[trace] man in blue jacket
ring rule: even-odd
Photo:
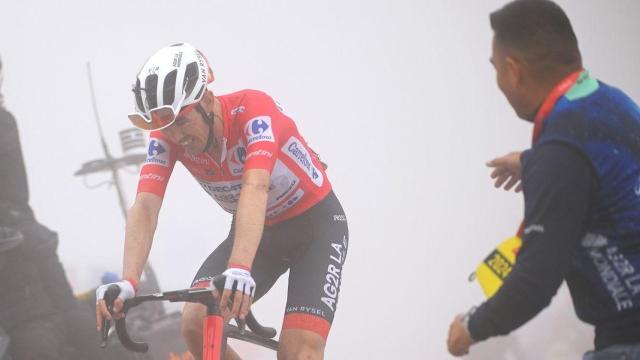
[[[515,0],[490,16],[494,33],[492,62],[496,70],[498,85],[519,117],[534,123],[532,147],[522,153],[513,153],[492,162],[497,187],[512,188],[520,179],[525,201],[523,244],[513,270],[499,291],[489,300],[454,319],[449,332],[448,347],[451,354],[458,356],[466,354],[472,344],[494,336],[507,334],[527,322],[548,305],[563,281],[567,281],[578,318],[595,326],[595,350],[586,354],[584,359],[640,359],[640,108],[621,91],[595,79],[583,67],[577,40],[569,20],[561,8],[549,0]]]

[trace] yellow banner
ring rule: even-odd
[[[517,254],[522,245],[521,237],[515,236],[505,240],[480,263],[476,269],[475,275],[483,291],[488,298],[492,297],[502,285],[504,280],[510,273],[515,263]]]

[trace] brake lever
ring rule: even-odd
[[[111,321],[107,319],[106,319],[103,324],[102,331],[100,347],[102,348],[106,348],[107,344],[108,334],[111,327]]]
[[[110,285],[104,295],[103,298],[105,301],[107,308],[110,314],[113,314],[113,310],[114,302],[120,292],[120,288],[116,285]],[[107,344],[108,337],[109,331],[111,327],[111,320],[105,319],[102,329],[101,334],[101,341],[100,348],[106,348]]]
[[[214,287],[218,290],[220,296],[224,290],[224,276],[218,276],[213,279],[213,283]],[[246,330],[246,320],[243,320],[238,317],[234,318],[234,319],[241,334],[245,334]],[[233,301],[234,295],[236,290],[235,287],[231,289],[231,295],[228,301],[227,307],[231,308],[233,305]]]
[[[246,325],[246,321],[241,319],[238,316],[235,320],[238,328],[241,334],[244,335],[245,333]]]

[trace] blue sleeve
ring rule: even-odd
[[[523,246],[519,253],[513,270],[499,291],[491,298],[479,306],[469,321],[469,329],[472,336],[477,342],[497,335],[505,335],[519,327],[531,319],[547,306],[563,281],[584,230],[592,191],[597,187],[596,177],[588,160],[574,148],[565,144],[554,142],[548,142],[527,152],[521,157],[523,166],[522,182],[525,201],[525,229],[523,239]]]

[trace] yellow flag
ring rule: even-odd
[[[488,298],[492,297],[502,285],[504,280],[510,273],[515,263],[517,254],[522,245],[521,237],[515,236],[505,240],[480,263],[476,269],[475,275],[483,291]]]

